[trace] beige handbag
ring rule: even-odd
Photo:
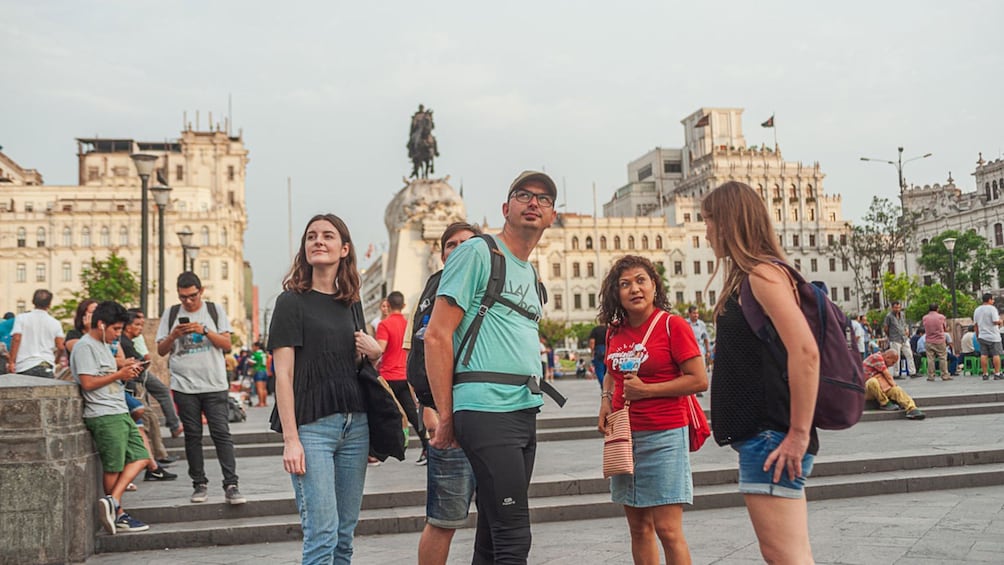
[[[633,450],[629,412],[630,406],[630,401],[625,401],[623,408],[606,416],[606,426],[603,450],[603,478],[608,478],[615,475],[633,474],[634,467]],[[654,328],[666,313],[661,310],[652,321],[640,345],[645,345]]]

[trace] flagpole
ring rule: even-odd
[[[774,138],[775,146],[775,154],[776,152],[777,154],[778,150],[777,133],[776,135],[777,130],[774,118],[775,114],[776,113],[772,112],[771,121]]]

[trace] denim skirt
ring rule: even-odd
[[[648,507],[672,504],[693,503],[693,485],[689,454],[688,428],[684,426],[676,429],[656,431],[632,431],[633,451],[635,466],[634,475],[618,475],[611,477],[611,493],[613,502],[633,507]]]

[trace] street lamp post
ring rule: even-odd
[[[950,253],[950,284],[952,299],[952,313],[953,319],[958,318],[957,305],[957,299],[955,277],[955,273],[954,250],[956,242],[956,238],[947,238],[943,240],[943,244]]]
[[[137,153],[130,155],[141,179],[141,252],[140,309],[145,317],[147,314],[148,292],[148,279],[149,215],[148,182],[158,157],[148,154]]]
[[[165,308],[165,237],[164,231],[165,227],[165,220],[164,219],[165,211],[169,203],[171,188],[163,185],[159,185],[149,188],[154,194],[154,198],[158,211],[158,238],[159,242],[158,259],[158,313],[162,313]]]
[[[182,230],[177,232],[177,236],[182,247],[183,254],[182,271],[188,271],[188,250],[191,245],[194,233],[187,227]]]
[[[898,156],[897,161],[882,159],[863,157],[860,158],[861,161],[876,162],[889,164],[896,167],[898,174],[899,193],[901,206],[901,214],[905,214],[906,209],[905,204],[905,183],[903,175],[903,167],[906,163],[917,160],[931,157],[933,153],[928,153],[910,158],[904,161],[902,157],[904,149],[901,145],[898,149]],[[904,245],[904,274],[908,275],[908,259],[906,250]]]

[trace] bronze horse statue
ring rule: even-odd
[[[407,145],[409,156],[414,166],[410,178],[429,178],[429,174],[434,174],[434,158],[439,156],[437,143],[432,131],[435,127],[431,109],[426,110],[422,104],[412,118],[409,140]]]

